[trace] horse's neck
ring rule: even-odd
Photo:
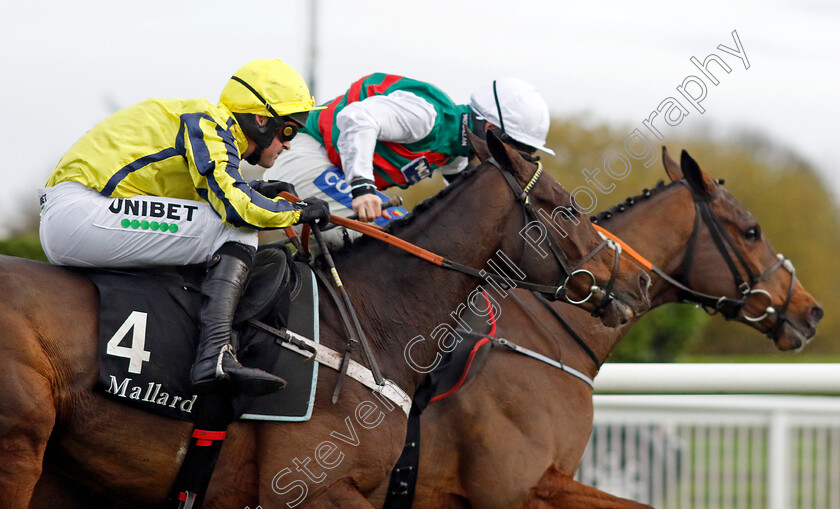
[[[410,357],[415,366],[430,366],[440,352],[438,343],[440,326],[453,323],[452,313],[465,304],[470,293],[479,283],[477,279],[438,267],[429,262],[371,239],[364,239],[348,251],[336,257],[336,264],[357,309],[363,326],[383,366],[383,374],[409,390],[421,382],[425,375],[407,363],[405,347],[411,341]],[[396,232],[400,238],[456,262],[479,269],[486,268],[486,262],[500,247],[506,231],[513,236],[519,229],[513,223],[517,215],[502,207],[480,207],[476,192],[468,192],[471,183],[464,183]],[[424,340],[415,341],[419,334]]]
[[[682,186],[674,186],[659,191],[649,198],[638,202],[623,212],[614,214],[612,218],[599,224],[620,238],[654,265],[660,268],[670,276],[678,279],[689,239],[692,233],[694,220],[693,203],[687,190]],[[584,311],[577,308],[554,304],[555,308],[581,338],[595,353],[602,363],[639,318],[634,319],[624,325],[614,329],[606,328]],[[651,292],[652,309],[677,300],[676,288],[654,274]],[[572,351],[580,353],[581,348],[569,339],[563,343],[561,355]],[[591,375],[595,376],[595,368],[587,356],[580,366]]]
[[[694,224],[694,206],[687,189],[680,185],[674,185],[655,193],[649,198],[637,202],[623,212],[613,214],[612,218],[601,223],[603,227],[615,234],[654,265],[673,278],[679,279],[689,239],[692,233]],[[675,301],[677,296],[676,289],[662,278],[652,274],[653,281],[650,294],[653,308]]]

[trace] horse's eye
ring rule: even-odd
[[[756,225],[749,228],[743,232],[743,236],[746,240],[751,241],[758,241],[761,237],[761,233],[760,228]]]

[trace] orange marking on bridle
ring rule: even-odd
[[[608,238],[619,244],[628,255],[637,261],[644,267],[649,270],[653,271],[653,264],[641,255],[639,254],[627,244],[618,237],[602,227],[596,224],[592,224],[594,228]]]

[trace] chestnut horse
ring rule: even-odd
[[[573,480],[593,426],[592,389],[582,381],[547,364],[502,348],[493,350],[478,375],[453,394],[429,405],[422,415],[418,479],[413,508],[492,508],[635,509],[649,506],[610,495]],[[730,319],[738,319],[772,338],[779,350],[801,349],[815,333],[815,326],[824,312],[796,279],[791,265],[781,262],[752,216],[684,151],[680,166],[663,150],[663,161],[672,183],[632,199],[595,219],[621,238],[671,278],[684,283],[691,291],[682,290],[662,277],[656,277],[652,290],[653,306],[687,300],[711,307],[718,305],[720,313]],[[530,348],[594,378],[600,365],[629,330],[632,322],[618,329],[606,329],[585,313],[560,303],[551,305],[593,352],[593,360],[531,292],[515,290],[516,299],[504,298],[496,325],[496,336]],[[697,205],[698,201],[706,203],[722,229],[731,242],[725,259]],[[387,483],[379,488],[370,501],[381,508]],[[746,297],[736,288],[740,280],[752,286]],[[731,272],[726,258],[735,263],[739,276]],[[768,304],[776,310],[766,315]]]
[[[58,473],[110,498],[141,506],[163,502],[178,471],[193,425],[147,413],[115,402],[92,390],[97,373],[98,299],[96,289],[83,275],[55,266],[4,256],[0,260],[0,331],[0,508],[27,508],[45,459]],[[307,422],[279,423],[239,420],[230,426],[203,506],[225,508],[299,506],[310,502],[319,507],[370,508],[365,497],[388,475],[401,450],[406,426],[406,414],[353,381],[346,381],[337,405],[329,401],[338,377],[335,371],[319,369],[313,417]],[[488,140],[500,167],[488,164],[469,172],[392,229],[400,237],[469,267],[480,267],[501,252],[532,281],[552,285],[566,277],[560,262],[573,267],[603,242],[587,220],[560,236],[549,229],[550,240],[563,251],[548,262],[520,232],[528,220],[520,198],[549,217],[558,206],[569,207],[570,195],[551,177],[537,178],[540,167],[524,159],[491,135]],[[410,355],[415,363],[426,366],[438,356],[439,344],[422,337],[451,320],[450,313],[469,298],[478,283],[474,277],[440,269],[423,260],[366,239],[333,257],[385,376],[410,395],[425,377],[406,363],[406,345],[414,338]],[[650,277],[624,258],[619,265],[608,248],[585,262],[597,286],[611,287],[613,302],[606,306],[604,321],[616,324],[647,308]],[[343,323],[325,292],[321,292],[321,344],[343,352]],[[569,282],[570,292],[589,293],[591,282]],[[602,292],[582,306],[594,311],[606,297]],[[67,506],[67,502],[40,499],[45,506]],[[357,348],[353,359],[362,360]]]

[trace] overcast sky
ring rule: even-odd
[[[723,133],[744,128],[765,133],[814,162],[824,174],[828,185],[840,196],[837,144],[840,139],[840,2],[828,0],[738,3],[716,0],[686,3],[646,0],[572,3],[553,0],[409,1],[385,0],[319,0],[317,79],[313,92],[320,103],[341,93],[358,77],[380,70],[433,82],[458,102],[467,102],[472,89],[499,76],[516,76],[532,83],[543,93],[554,115],[585,113],[593,119],[640,126],[667,96],[685,101],[675,88],[689,76],[702,74],[689,60],[717,53],[733,70],[728,74],[711,65],[720,84],[708,87],[702,114],[692,107],[681,125],[671,127],[654,120],[665,137],[687,134],[697,127]],[[262,57],[280,57],[309,78],[309,2],[302,0],[228,2],[214,1],[30,1],[4,6],[0,18],[0,89],[3,97],[0,140],[4,164],[0,201],[0,228],[37,211],[36,191],[64,152],[89,128],[113,111],[151,97],[203,97],[215,102],[227,78],[246,61]],[[732,31],[736,30],[749,64],[717,48],[721,45],[736,49]]]

